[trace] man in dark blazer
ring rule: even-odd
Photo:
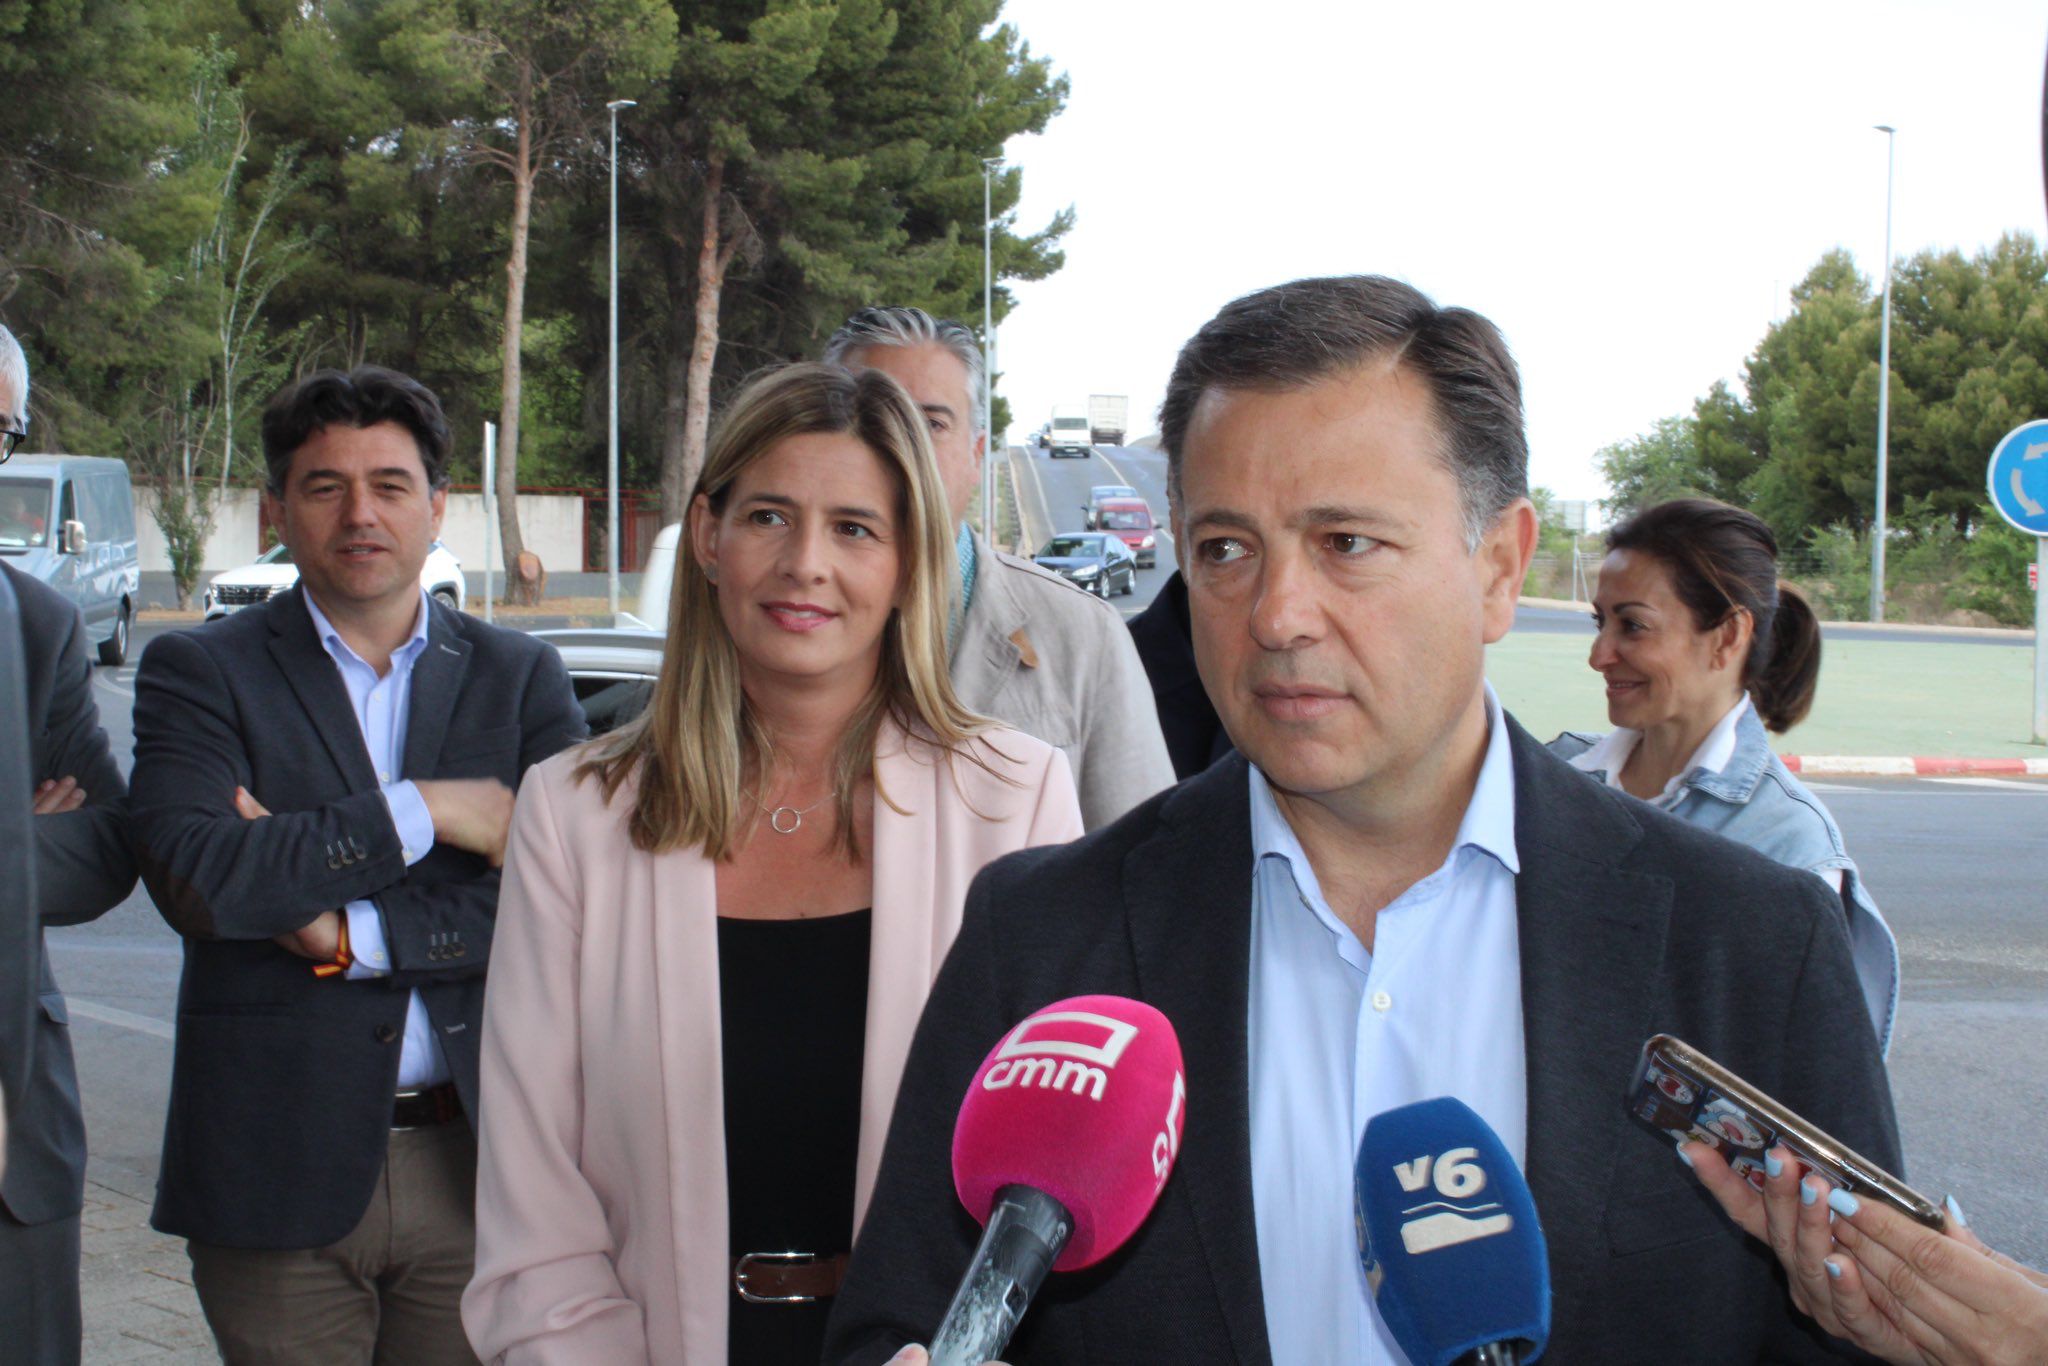
[[[1360,1271],[1350,1224],[1350,1158],[1372,1113],[1453,1093],[1486,1116],[1524,1167],[1546,1235],[1555,1300],[1548,1360],[1583,1363],[1808,1361],[1846,1352],[1794,1313],[1769,1251],[1730,1226],[1670,1149],[1626,1115],[1623,1098],[1643,1041],[1658,1030],[1681,1035],[1894,1171],[1900,1155],[1885,1074],[1858,987],[1839,908],[1815,881],[1584,780],[1516,726],[1483,682],[1484,645],[1506,633],[1534,542],[1517,377],[1493,325],[1377,276],[1293,282],[1230,304],[1182,350],[1161,412],[1176,530],[1201,678],[1239,752],[1077,843],[1009,856],[979,877],[914,1041],[875,1190],[833,1318],[826,1360],[878,1364],[937,1326],[979,1233],[953,1193],[949,1138],[963,1095],[986,1052],[1027,1013],[1072,994],[1116,993],[1151,1002],[1174,1023],[1185,1055],[1186,1125],[1177,1165],[1146,1225],[1102,1264],[1050,1281],[1005,1355],[1012,1363],[1400,1362]]]
[[[49,586],[0,562],[0,572],[17,604],[26,705],[2,725],[25,725],[30,772],[19,792],[30,801],[33,843],[0,847],[32,849],[33,858],[7,860],[32,867],[33,992],[24,1090],[10,1097],[5,1172],[0,1174],[0,1326],[10,1362],[75,1363],[81,1354],[80,1241],[87,1148],[67,1010],[42,944],[42,928],[90,922],[126,899],[136,880],[126,821],[127,787],[98,718],[84,626],[77,609]],[[0,328],[0,411],[25,430],[26,368],[14,339]]]
[[[471,1267],[479,1028],[511,792],[526,769],[586,732],[560,657],[544,643],[449,610],[425,595],[417,580],[444,510],[449,434],[435,396],[410,378],[367,367],[309,375],[273,400],[263,421],[271,513],[302,572],[298,586],[229,618],[152,642],[136,678],[133,820],[143,876],[165,919],[186,938],[173,1078],[154,1226],[189,1239],[196,1289],[226,1360],[240,1362],[438,1362],[470,1360],[458,1304]]]

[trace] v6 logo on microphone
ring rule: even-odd
[[[1402,1211],[1401,1238],[1407,1253],[1415,1255],[1504,1233],[1513,1228],[1513,1218],[1498,1202],[1480,1199],[1489,1182],[1475,1147],[1458,1147],[1434,1156],[1427,1154],[1393,1165],[1393,1172],[1402,1190],[1412,1196],[1433,1186],[1437,1199],[1426,1200]]]

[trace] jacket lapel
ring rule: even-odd
[[[940,764],[927,749],[890,722],[877,737],[871,859],[873,881],[869,981],[856,1177],[855,1229],[859,1229],[876,1178],[895,1099],[925,999],[962,915],[958,897],[944,911],[937,905],[939,785],[943,778]]]
[[[405,778],[431,777],[435,772],[454,707],[466,675],[471,645],[443,620],[442,610],[429,599],[423,609],[429,613],[428,644],[414,663],[410,688],[406,737],[401,772]]]
[[[1197,1235],[1239,1361],[1263,1363],[1270,1360],[1253,1214],[1249,1144],[1247,1019],[1249,974],[1251,867],[1248,779],[1245,760],[1233,754],[1182,786],[1163,808],[1160,831],[1126,855],[1123,875],[1140,996],[1168,1016],[1180,1038],[1186,1070],[1189,1112],[1178,1170],[1171,1183],[1192,1208]]]
[[[1527,1080],[1526,1174],[1545,1228],[1558,1320],[1571,1318],[1583,1296],[1597,1292],[1607,1266],[1603,1220],[1610,1173],[1624,1143],[1639,1141],[1625,1113],[1625,1091],[1642,1043],[1655,1030],[1654,1010],[1673,892],[1670,880],[1617,868],[1643,831],[1620,800],[1549,753],[1509,718],[1515,773],[1518,852],[1522,867],[1517,889]]]
[[[978,561],[975,589],[964,616],[951,667],[955,690],[970,706],[987,707],[1021,663],[1022,652],[1011,636],[1026,623],[1025,614],[1008,590],[1006,573],[998,571],[994,551],[978,533],[972,533]]]
[[[273,633],[270,651],[312,726],[335,761],[351,793],[373,790],[380,786],[340,671],[317,637],[300,588],[295,586],[271,601],[266,608]]]

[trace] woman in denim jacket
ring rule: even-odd
[[[1549,748],[1591,776],[1789,865],[1807,868],[1839,891],[1857,971],[1880,1045],[1888,1050],[1898,994],[1898,955],[1892,934],[1864,885],[1829,812],[1772,751],[1766,732],[1785,732],[1809,712],[1819,671],[1820,632],[1812,611],[1795,589],[1778,584],[1776,538],[1753,514],[1709,500],[1682,498],[1644,510],[1610,531],[1593,607],[1597,633],[1588,664],[1605,679],[1609,719],[1617,728],[1603,736],[1567,732]]]

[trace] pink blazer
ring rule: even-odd
[[[484,1361],[515,1363],[724,1363],[730,1282],[713,863],[696,850],[652,856],[632,848],[624,816],[630,787],[607,809],[596,782],[572,783],[573,750],[529,769],[517,799],[500,896],[484,1019],[476,1271],[461,1305],[467,1333]],[[867,1207],[904,1062],[927,992],[959,927],[967,886],[984,865],[1008,851],[1077,838],[1083,830],[1073,778],[1061,751],[1016,731],[991,731],[983,755],[1015,785],[891,728],[877,745],[877,783],[902,811],[874,802],[872,943],[857,1163],[856,1228]]]

